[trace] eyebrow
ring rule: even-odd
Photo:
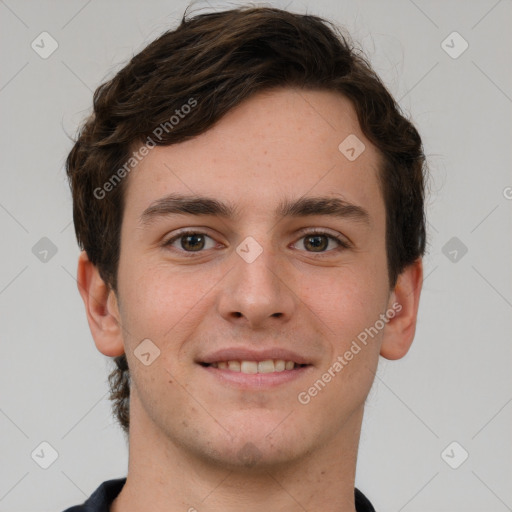
[[[214,198],[195,195],[170,194],[153,202],[142,214],[139,220],[145,226],[160,217],[175,215],[216,216],[227,219],[235,219],[238,215],[239,211],[237,206],[229,202],[225,203]],[[338,198],[317,196],[313,197],[303,197],[296,200],[286,199],[280,202],[275,212],[276,217],[286,217],[331,216],[337,218],[345,218],[370,224],[370,216],[367,210],[362,207]]]

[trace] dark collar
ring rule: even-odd
[[[103,482],[94,492],[88,500],[82,505],[69,508],[63,512],[110,512],[110,507],[112,503],[121,491],[126,481],[126,477]],[[375,512],[374,508],[370,502],[362,492],[355,488],[355,504],[357,512]]]

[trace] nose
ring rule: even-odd
[[[233,267],[226,277],[225,283],[220,296],[218,304],[219,313],[224,319],[252,329],[257,329],[280,326],[291,319],[296,308],[298,299],[294,293],[293,276],[286,266],[281,256],[274,253],[272,249],[253,242],[239,248],[239,252],[234,251],[231,258]],[[258,253],[257,257],[252,259]]]

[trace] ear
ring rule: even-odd
[[[85,251],[80,254],[78,265],[77,276],[78,288],[85,306],[89,326],[97,348],[104,355],[112,357],[124,354],[124,346],[118,305],[116,295],[102,279],[97,268],[91,263]]]
[[[406,267],[403,272],[399,275],[394,289],[390,295],[388,306],[388,311],[395,311],[395,316],[389,320],[385,328],[382,341],[380,355],[389,360],[395,360],[404,357],[408,351],[414,338],[415,333],[418,308],[423,279],[423,267],[421,257],[412,264]]]

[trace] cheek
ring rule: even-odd
[[[184,410],[186,406],[186,398],[180,386],[186,382],[180,362],[183,340],[187,340],[199,322],[193,312],[198,312],[202,303],[200,299],[206,292],[209,287],[204,281],[194,280],[182,270],[171,272],[168,265],[157,264],[151,265],[126,265],[120,273],[119,286],[123,304],[121,311],[126,353],[134,387],[147,413],[156,421],[159,415],[168,413],[161,406],[161,400],[171,402]],[[138,356],[142,352],[137,349],[142,341],[147,339],[151,340],[159,350],[158,356],[154,357],[155,352],[151,352],[150,358],[156,357],[147,367]]]
[[[329,276],[307,280],[302,289],[302,296],[307,305],[315,314],[315,321],[322,326],[328,353],[309,388],[303,390],[302,399],[310,401],[308,405],[311,418],[321,417],[324,408],[331,408],[333,428],[352,414],[352,412],[363,404],[372,385],[379,358],[381,331],[370,330],[386,310],[387,300],[386,278],[377,273],[378,280],[366,270],[359,272],[352,268],[341,271],[338,269]]]
[[[345,267],[330,270],[320,269],[307,275],[303,275],[300,281],[300,297],[316,315],[326,327],[325,332],[333,341],[337,348],[341,348],[362,330],[373,324],[385,310],[388,298],[387,276],[377,264],[373,269],[367,265],[349,265]]]
[[[185,339],[198,324],[197,317],[209,302],[208,294],[220,279],[215,272],[207,273],[199,273],[191,267],[187,268],[172,269],[168,263],[149,264],[145,261],[144,265],[125,267],[122,294],[125,300],[125,307],[123,311],[123,322],[129,337],[140,339],[149,338],[155,341],[162,349],[167,348],[166,341]],[[173,343],[173,351],[177,350],[179,343]]]

